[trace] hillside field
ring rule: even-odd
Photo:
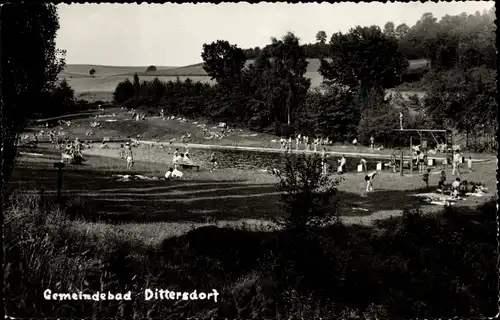
[[[79,64],[68,64],[63,72],[60,73],[59,78],[67,80],[70,85],[75,91],[75,95],[79,98],[91,101],[100,100],[106,101],[112,99],[112,94],[119,82],[129,78],[131,81],[133,76],[136,72],[140,77],[140,81],[150,81],[157,77],[162,81],[176,81],[177,77],[182,81],[188,78],[195,81],[214,83],[202,68],[202,63],[179,67],[165,66],[157,66],[157,71],[153,72],[146,72],[147,66],[107,66]],[[308,59],[309,63],[306,73],[306,77],[311,79],[311,88],[316,88],[320,86],[323,80],[322,76],[317,72],[321,62],[317,59]],[[412,60],[410,63],[410,69],[422,68],[427,62],[425,60]],[[96,70],[94,77],[88,75],[91,68]],[[248,60],[247,65],[252,63],[254,60]]]

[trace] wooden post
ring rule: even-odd
[[[57,187],[57,200],[60,205],[61,203],[61,197],[62,179],[62,168],[64,167],[64,163],[60,162],[55,162],[54,165],[55,168],[58,168],[58,172]]]
[[[413,170],[413,157],[412,140],[412,136],[410,136],[410,153],[411,157],[410,164],[410,174],[412,174]]]
[[[403,176],[403,148],[401,148],[400,161],[400,175]]]

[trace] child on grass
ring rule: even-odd
[[[425,183],[426,188],[429,188],[429,177],[431,169],[429,167],[425,173],[424,173],[422,178],[423,182],[424,185]]]
[[[134,164],[132,152],[131,148],[128,144],[126,147],[126,153],[127,169],[130,170],[131,170]]]
[[[210,172],[212,172],[215,168],[217,165],[217,160],[215,156],[215,152],[212,152],[210,156],[210,161],[211,165]]]
[[[440,180],[439,178],[438,186],[441,191],[442,195],[444,192],[445,185],[446,179],[446,175],[445,171],[441,171]]]
[[[467,164],[469,172],[472,172],[472,159],[469,155],[468,161],[467,159]]]

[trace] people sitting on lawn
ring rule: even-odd
[[[102,143],[100,147],[102,149],[108,149],[109,147],[106,143],[105,138],[104,140],[103,138]]]
[[[461,184],[460,180],[461,179],[457,177],[455,181],[452,184],[452,196],[456,198],[459,194]]]
[[[446,186],[445,187],[446,178],[446,174],[444,170],[441,172],[440,178],[438,184],[438,190],[443,194],[444,194]]]

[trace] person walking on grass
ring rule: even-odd
[[[431,170],[429,167],[426,172],[423,174],[422,179],[423,183],[428,190],[429,187],[429,177]]]
[[[215,168],[217,165],[217,160],[215,156],[215,152],[212,152],[210,157],[210,161],[211,165],[210,172],[212,172]]]
[[[456,175],[460,176],[460,172],[459,168],[460,164],[461,156],[459,152],[459,150],[455,150],[452,161],[452,175],[458,174]]]
[[[377,171],[374,171],[369,174],[365,175],[366,188],[366,192],[369,192],[374,190],[373,187],[373,181],[374,177],[377,173]]]
[[[472,172],[472,159],[469,155],[468,161],[467,159],[467,164],[469,173]]]
[[[418,163],[419,173],[423,173],[424,171],[424,163],[425,157],[424,153],[419,151],[418,154]]]
[[[372,135],[370,138],[370,142],[371,150],[374,150],[374,138]]]
[[[125,153],[125,149],[123,144],[120,145],[120,149],[119,153],[120,159],[125,160],[126,156]]]
[[[127,169],[130,170],[131,170],[134,164],[132,152],[130,145],[127,145],[126,148],[126,153]]]

